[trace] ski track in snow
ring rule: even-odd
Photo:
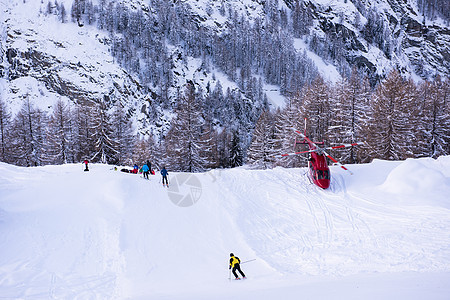
[[[303,169],[246,170],[241,168],[192,175],[201,183],[199,201],[188,207],[178,207],[169,199],[173,193],[193,193],[192,187],[177,186],[176,173],[171,172],[171,185],[169,189],[162,187],[158,175],[142,180],[136,175],[114,171],[107,165],[93,165],[90,172],[83,172],[81,165],[72,165],[23,168],[0,164],[0,299],[225,299],[242,295],[240,299],[246,299],[255,291],[272,287],[266,299],[282,290],[297,294],[295,285],[302,291],[318,277],[347,278],[361,274],[379,274],[405,272],[415,272],[419,274],[450,273],[450,215],[445,194],[434,194],[434,201],[411,195],[404,196],[383,190],[387,178],[392,181],[400,180],[393,175],[412,164],[423,165],[422,160],[392,163],[376,162],[369,165],[353,166],[353,177],[332,166],[332,182],[329,190],[322,190],[311,184]],[[241,267],[250,278],[238,290],[229,291],[228,252],[234,252],[243,260],[257,259]],[[446,157],[436,161],[428,161],[430,168],[441,168],[445,187],[450,159]],[[425,283],[432,287],[431,279],[422,274]],[[297,299],[286,292],[286,299]],[[438,296],[433,299],[446,299]]]

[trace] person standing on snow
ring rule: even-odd
[[[142,168],[143,173],[143,177],[147,179],[149,179],[149,170],[150,170],[147,164],[144,164]]]
[[[83,171],[89,171],[88,167],[88,163],[89,163],[87,159],[86,158],[83,162],[84,165],[85,163],[85,170]]]
[[[151,164],[149,160],[147,160],[147,163],[146,163],[149,169],[149,171],[150,173],[152,169],[151,168]]]
[[[160,172],[162,176],[162,180],[163,186],[166,185],[167,185],[168,188],[168,181],[167,177],[168,173],[165,167],[163,167],[163,168]]]
[[[242,270],[240,268],[240,259],[237,257],[232,253],[230,253],[230,262],[229,269],[232,269],[232,272],[235,277],[236,281],[240,279],[237,273],[235,272],[238,271],[241,275],[244,280],[246,277]]]

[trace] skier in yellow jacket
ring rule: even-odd
[[[230,264],[229,269],[232,269],[232,272],[235,277],[236,280],[240,279],[236,272],[237,270],[242,276],[244,280],[246,278],[245,275],[240,268],[240,260],[237,256],[236,258],[233,253],[230,253]]]

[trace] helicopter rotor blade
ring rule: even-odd
[[[349,172],[353,175],[354,174],[343,165],[335,159],[328,154],[327,152],[323,151],[324,154],[331,160],[339,166],[345,170]]]
[[[283,154],[272,156],[276,158],[280,158],[284,157],[297,155],[307,153],[316,152],[316,150],[308,150],[306,151],[296,152]]]
[[[355,142],[357,143],[346,144],[342,144],[342,145],[326,147],[325,149],[340,149],[344,148],[351,147],[364,144],[364,142]]]
[[[312,141],[305,135],[301,132],[293,128],[294,132],[295,132],[301,136],[303,138],[310,144],[317,148],[320,148],[317,144]]]

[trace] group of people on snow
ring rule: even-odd
[[[151,168],[151,164],[149,160],[147,160],[146,164],[145,164],[139,169],[138,165],[134,164],[133,170],[129,170],[125,168],[121,169],[122,172],[138,174],[136,173],[142,173],[144,179],[149,179],[149,174],[155,175],[155,171]],[[160,170],[160,174],[162,175],[162,180],[163,186],[167,186],[168,188],[168,177],[167,177],[169,174],[165,167],[164,167]]]
[[[127,173],[133,173],[135,174],[142,173],[144,179],[149,179],[149,174],[155,175],[155,171],[151,168],[151,164],[149,160],[147,160],[146,164],[144,164],[141,168],[136,164],[135,163],[132,170],[130,170],[126,168],[122,168],[121,171]],[[168,177],[167,177],[169,174],[165,167],[163,167],[160,171],[161,176],[162,174],[162,181],[163,185],[168,187]]]
[[[147,160],[146,164],[144,164],[139,170],[139,166],[135,163],[132,170],[123,167],[120,171],[122,172],[135,174],[142,173],[144,179],[149,179],[149,174],[155,175],[155,171],[151,168],[151,164],[149,160]],[[162,181],[163,185],[168,187],[168,177],[167,177],[169,174],[165,167],[163,167],[160,172],[162,176]],[[81,163],[86,166],[85,167],[84,171],[89,171],[88,164],[89,163],[87,159],[86,159]],[[117,170],[117,167],[115,167],[114,170]]]

